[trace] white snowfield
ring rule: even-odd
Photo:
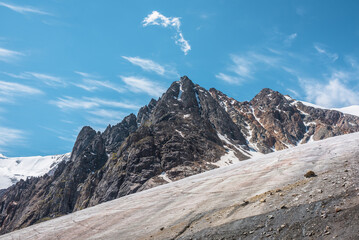
[[[352,115],[357,116],[359,116],[359,105],[355,105],[339,108],[326,108],[318,105],[303,101],[299,101],[305,105],[316,108],[324,109],[329,110],[335,110],[343,113]]]
[[[190,231],[189,225],[199,216],[213,212],[221,216],[219,209],[225,209],[243,203],[243,201],[270,190],[287,186],[290,184],[305,180],[303,174],[312,169],[316,174],[330,176],[330,172],[342,167],[344,160],[349,163],[356,161],[359,154],[359,133],[353,133],[310,143],[265,155],[193,176],[111,201],[67,215],[22,229],[0,237],[0,239],[133,239],[174,239],[186,230]],[[247,210],[236,215],[239,219],[263,213],[263,209],[266,204],[258,203],[256,209],[249,203]],[[208,222],[205,224],[220,224],[232,219],[224,213],[220,221],[213,223]],[[321,181],[319,176],[312,181]],[[307,189],[314,188],[307,185]],[[297,204],[293,201],[289,203]]]
[[[5,189],[9,187],[13,184],[21,180],[31,176],[41,176],[56,168],[57,164],[63,160],[68,160],[70,157],[70,153],[65,154],[46,156],[21,157],[17,157],[7,158],[2,155],[3,157],[0,156],[0,189]]]

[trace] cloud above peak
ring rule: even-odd
[[[180,26],[181,26],[180,18],[176,17],[167,17],[163,15],[157,11],[154,11],[146,17],[142,22],[144,27],[151,25],[156,25],[161,26],[166,28],[169,27],[173,28],[176,32],[175,37],[175,42],[181,49],[184,53],[186,56],[191,49],[191,47],[188,42],[188,41],[184,39]]]
[[[307,100],[313,102],[318,105],[325,107],[340,107],[354,105],[358,104],[359,100],[358,93],[347,87],[340,79],[336,78],[331,78],[328,82],[324,83],[314,82],[316,81],[305,79],[300,79],[301,84],[305,91],[307,96]]]
[[[216,78],[224,81],[230,84],[234,84],[239,85],[245,82],[250,79],[254,79],[256,71],[260,71],[261,69],[272,68],[278,68],[279,58],[259,53],[252,52],[248,52],[248,53],[240,55],[230,54],[231,64],[226,68],[229,74],[221,72],[215,75]]]
[[[121,79],[126,85],[129,90],[135,93],[146,93],[151,96],[153,97],[157,97],[162,96],[160,95],[166,91],[166,89],[165,88],[156,82],[155,82],[143,77],[129,76],[119,76]]]
[[[145,71],[154,72],[159,75],[163,75],[162,76],[166,74],[170,75],[174,75],[179,76],[179,75],[175,70],[168,67],[163,66],[153,61],[153,60],[141,58],[139,57],[132,57],[122,56],[122,57],[131,63],[140,67]]]

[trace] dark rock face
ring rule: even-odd
[[[21,181],[7,190],[1,199],[1,231],[5,233],[9,229],[16,229],[23,226],[27,226],[37,222],[37,221],[65,214],[73,211],[76,201],[80,194],[78,186],[84,182],[88,175],[93,173],[102,167],[105,163],[107,159],[104,142],[100,133],[96,133],[91,127],[84,127],[80,132],[74,146],[71,156],[71,160],[65,164],[63,161],[59,166],[52,177],[47,175],[37,178],[31,178],[25,181]]]
[[[209,90],[212,95],[229,114],[234,122],[241,130],[247,141],[249,147],[261,153],[268,153],[276,150],[280,150],[310,141],[359,131],[359,119],[358,117],[331,110],[313,108],[296,101],[288,96],[284,96],[278,92],[265,88],[249,102],[239,102],[214,89]]]
[[[310,141],[352,132],[359,131],[359,118],[334,111],[311,108],[269,89],[264,89],[249,102],[239,102],[214,89],[207,90],[193,83],[185,76],[173,83],[158,101],[152,99],[148,105],[141,108],[136,117],[133,113],[124,118],[122,122],[114,126],[108,126],[102,134],[89,127],[84,127],[79,134],[73,149],[70,161],[61,163],[52,176],[47,175],[22,181],[0,193],[0,233],[4,233],[58,216],[156,186],[218,167],[214,163],[231,150],[239,160],[249,159],[253,152],[267,153]]]
[[[135,115],[134,114],[130,114],[130,115],[124,118],[122,122],[114,126],[109,125],[103,133],[102,136],[104,140],[107,152],[112,152],[116,150],[125,139],[127,137],[132,133],[136,131],[137,129],[137,119]]]

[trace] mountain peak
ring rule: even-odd
[[[181,77],[180,80],[181,82],[185,82],[188,81],[193,82],[188,78],[189,77],[185,75]]]

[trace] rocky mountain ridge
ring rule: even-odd
[[[0,233],[4,233],[55,217],[86,208],[107,201],[173,181],[238,161],[248,159],[255,155],[264,154],[320,139],[359,131],[359,117],[344,114],[336,111],[319,109],[303,105],[291,98],[269,89],[264,89],[249,102],[239,102],[214,89],[207,90],[193,83],[188,77],[184,76],[178,81],[174,82],[158,101],[152,99],[149,104],[141,108],[136,117],[133,113],[116,125],[108,127],[102,134],[86,126],[80,131],[68,162],[62,162],[52,176],[48,175],[21,181],[4,192],[0,199]]]

